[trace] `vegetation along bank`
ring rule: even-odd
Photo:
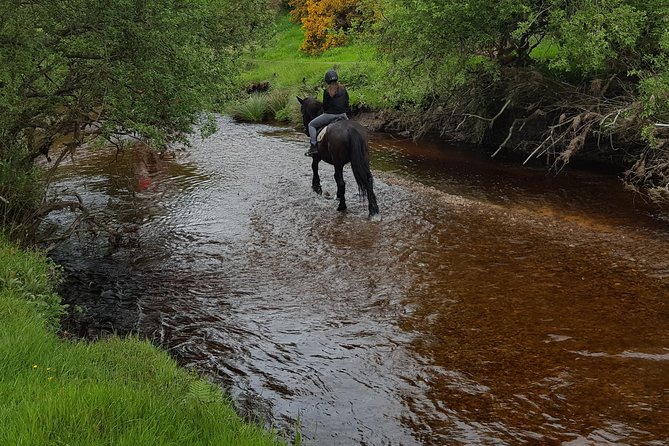
[[[51,169],[77,150],[91,150],[112,144],[120,151],[140,140],[157,149],[186,140],[196,126],[206,135],[212,128],[206,114],[233,91],[232,79],[240,52],[262,36],[273,10],[264,0],[240,2],[225,0],[162,3],[125,1],[106,2],[49,0],[37,2],[3,2],[0,6],[0,146],[0,358],[0,444],[141,445],[176,444],[256,445],[283,444],[283,438],[242,421],[218,388],[184,370],[167,355],[143,340],[113,338],[97,342],[67,339],[59,330],[61,316],[66,310],[54,290],[58,280],[58,268],[28,245],[46,246],[36,237],[43,218],[53,211],[68,210],[77,216],[67,235],[80,230],[111,230],[91,215],[76,191],[61,191],[57,197],[45,196]]]
[[[627,185],[661,203],[669,199],[669,4],[662,0],[616,0],[569,2],[559,0],[529,1],[371,0],[291,0],[283,3],[285,15],[276,22],[274,34],[263,49],[246,58],[246,69],[239,81],[240,90],[250,94],[228,110],[240,119],[273,119],[299,122],[295,115],[294,93],[320,95],[324,70],[335,66],[349,91],[355,112],[374,110],[378,130],[409,131],[416,137],[435,134],[447,139],[472,143],[489,151],[491,155],[505,154],[529,163],[537,159],[558,171],[575,159],[585,159],[617,167]]]
[[[178,367],[173,359],[147,342],[134,338],[123,339],[113,338],[96,342],[65,340],[58,336],[59,318],[64,310],[53,288],[59,269],[38,253],[23,251],[0,238],[0,354],[3,359],[0,363],[0,417],[4,421],[0,430],[0,445],[68,444],[73,445],[153,445],[162,444],[201,445],[271,445],[282,444],[276,435],[242,421],[217,387]]]

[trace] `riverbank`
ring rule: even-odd
[[[666,126],[656,121],[663,115],[652,116],[652,110],[643,100],[638,79],[628,76],[606,76],[582,77],[553,69],[550,62],[559,50],[550,40],[534,45],[524,65],[502,64],[494,69],[476,58],[444,90],[442,75],[419,64],[404,66],[393,62],[382,45],[375,47],[374,35],[366,37],[353,33],[345,46],[332,48],[315,55],[304,55],[299,49],[305,33],[285,15],[276,21],[274,36],[266,46],[247,60],[238,81],[240,96],[225,112],[242,122],[282,121],[302,125],[295,95],[320,97],[323,87],[322,75],[328,69],[334,68],[351,95],[351,113],[371,131],[397,133],[417,139],[425,138],[461,143],[494,157],[514,160],[521,164],[542,165],[556,172],[575,165],[615,172],[631,189],[658,203],[666,202],[666,146],[669,142]]]
[[[155,348],[148,342],[132,337],[121,339],[114,337],[95,342],[63,339],[58,334],[59,319],[63,311],[60,297],[54,293],[54,284],[58,277],[58,268],[38,253],[23,251],[0,238],[0,357],[0,393],[3,403],[0,407],[0,418],[4,421],[0,433],[0,444],[141,445],[172,444],[205,445],[275,445],[283,443],[276,434],[243,422],[238,416],[219,388],[180,368],[168,354]]]

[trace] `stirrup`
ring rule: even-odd
[[[318,145],[316,144],[311,144],[309,149],[306,153],[305,151],[305,156],[310,156],[317,155],[318,153]]]

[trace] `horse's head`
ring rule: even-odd
[[[322,103],[315,99],[310,97],[304,98],[304,99],[297,97],[297,99],[301,105],[301,112],[305,129],[305,132],[308,136],[308,123],[314,118],[319,115],[323,113],[323,108]]]

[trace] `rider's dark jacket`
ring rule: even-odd
[[[346,88],[340,85],[334,97],[331,97],[327,90],[327,88],[323,93],[323,105],[324,113],[331,114],[338,114],[347,113],[349,106],[349,97]]]

